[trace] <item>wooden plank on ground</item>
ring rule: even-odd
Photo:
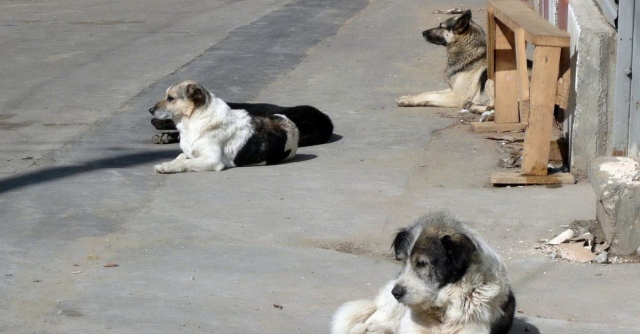
[[[570,44],[570,35],[565,31],[561,30],[554,26],[529,8],[520,1],[512,0],[490,0],[488,4],[494,11],[494,16],[513,30],[523,27],[525,34],[525,39],[529,42],[537,46],[551,46],[568,47]]]
[[[529,123],[526,129],[523,153],[522,174],[529,175],[546,175],[549,156],[549,142],[551,135],[553,124],[555,100],[559,68],[560,48],[556,47],[539,46],[535,48],[531,83]]]
[[[506,26],[497,20],[496,25],[495,34],[496,38],[495,53],[495,101],[494,105],[495,113],[494,118],[496,123],[500,124],[507,123],[519,123],[520,119],[518,109],[518,76],[516,62],[516,56],[514,32]]]
[[[500,124],[493,122],[471,122],[470,124],[473,131],[477,133],[494,132],[503,132],[522,131],[525,129],[525,125],[520,123],[506,123]]]
[[[519,173],[511,172],[494,172],[491,177],[491,183],[494,185],[525,185],[548,184],[576,184],[575,177],[570,173],[559,173],[548,175],[523,175]]]

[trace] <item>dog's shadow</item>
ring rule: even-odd
[[[327,142],[327,144],[332,143],[339,141],[343,138],[343,136],[335,133],[334,132]]]
[[[310,160],[312,160],[318,157],[317,155],[313,154],[296,154],[296,156],[292,159],[285,162],[286,164],[293,163],[302,162]]]
[[[509,332],[511,334],[521,333],[534,334],[539,334],[541,333],[537,327],[529,323],[523,318],[515,317],[513,322],[512,327]]]

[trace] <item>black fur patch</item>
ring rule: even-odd
[[[234,159],[234,164],[238,166],[244,166],[266,162],[268,165],[280,162],[286,158],[291,152],[285,149],[287,138],[287,131],[281,126],[282,118],[274,115],[268,115],[266,116],[252,116],[252,125],[254,133],[238,153]]]
[[[428,265],[430,268],[426,272],[430,275],[434,275],[441,288],[442,287],[457,282],[464,276],[471,262],[472,255],[477,250],[470,238],[462,234],[456,234],[454,235],[446,235],[441,238],[431,235],[426,235],[419,238],[411,251],[411,256],[414,266],[420,274],[420,268]],[[422,260],[426,258],[427,262]]]
[[[423,36],[427,42],[429,42],[433,44],[438,45],[446,46],[447,44],[446,40],[442,35],[442,31],[443,29],[439,27],[435,28],[434,28],[424,31],[423,32]]]
[[[396,260],[402,261],[406,259],[408,255],[409,249],[411,245],[411,238],[412,238],[410,230],[404,228],[399,230],[394,239],[393,245],[392,246],[394,250]]]
[[[453,25],[453,29],[454,33],[459,34],[460,34],[467,30],[472,17],[472,13],[471,10],[467,10],[457,19]]]
[[[501,317],[496,320],[492,325],[491,330],[491,334],[507,334],[511,328],[515,312],[516,306],[516,301],[512,291],[510,289],[507,301],[503,304],[501,308],[504,313]]]

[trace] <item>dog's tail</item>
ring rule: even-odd
[[[331,334],[349,334],[354,327],[359,325],[363,325],[370,316],[375,313],[377,309],[375,301],[371,300],[357,300],[359,301],[354,301],[343,304],[336,312],[333,317]]]
[[[333,124],[330,117],[313,107],[309,106],[297,106],[284,109],[278,113],[284,115],[291,120],[295,124],[299,131],[299,147],[302,147],[316,145],[327,143],[330,139],[333,133]]]

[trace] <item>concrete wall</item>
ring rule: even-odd
[[[563,122],[563,130],[570,143],[569,154],[571,171],[586,173],[590,159],[611,153],[611,130],[615,92],[614,85],[615,73],[617,32],[608,24],[594,0],[535,0],[534,9],[548,21],[571,34],[571,61],[572,83],[569,107],[561,117]]]
[[[568,11],[567,30],[571,35],[571,59],[572,85],[568,110],[568,127],[565,131],[570,139],[570,162],[572,171],[584,172],[588,171],[589,161],[598,156],[606,155],[611,145],[610,137],[614,104],[614,86],[616,55],[616,32],[605,20],[596,3],[592,0],[570,1]]]

